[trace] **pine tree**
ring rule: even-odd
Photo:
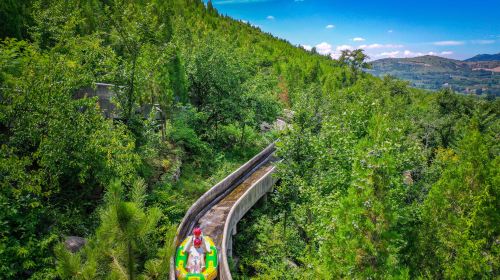
[[[123,187],[120,182],[114,181],[109,187],[106,197],[106,206],[100,214],[101,222],[94,238],[92,238],[82,251],[74,255],[69,253],[60,246],[58,250],[58,271],[60,276],[65,279],[69,278],[84,279],[99,278],[109,274],[113,279],[124,279],[131,280],[136,279],[143,273],[142,277],[150,273],[159,277],[166,277],[168,265],[168,257],[164,253],[173,253],[166,248],[159,250],[153,238],[156,226],[161,216],[161,211],[157,208],[146,209],[144,206],[145,188],[143,181],[137,181],[132,187],[129,197],[129,201],[124,201]],[[161,266],[166,268],[162,271],[158,272]],[[154,259],[157,255],[162,257],[158,260]]]
[[[488,138],[497,136],[481,135],[477,129],[477,120],[473,120],[465,136],[458,144],[455,150],[447,149],[439,149],[435,165],[443,166],[437,170],[442,174],[439,179],[432,187],[423,207],[422,213],[423,225],[420,234],[420,250],[421,265],[426,268],[422,273],[426,273],[435,278],[459,279],[488,278],[498,275],[500,267],[500,247],[498,242],[499,234],[500,214],[498,210],[498,200],[500,196],[500,175],[499,171],[500,157],[493,151],[498,151],[498,143],[494,146],[488,146],[492,141]]]
[[[372,277],[380,279],[392,276],[406,276],[407,270],[399,264],[397,240],[401,238],[393,229],[396,219],[394,210],[391,204],[390,195],[390,189],[395,187],[391,176],[393,168],[389,165],[395,161],[389,155],[382,155],[384,149],[375,148],[359,160],[359,164],[355,164],[353,177],[356,178],[349,188],[346,196],[341,199],[338,209],[333,211],[333,232],[326,244],[322,249],[321,256],[325,258],[324,265],[333,272],[336,278],[363,278]]]

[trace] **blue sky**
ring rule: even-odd
[[[372,59],[391,57],[410,57],[431,54],[458,59],[465,59],[481,53],[500,53],[500,0],[453,1],[429,0],[410,1],[400,0],[376,1],[360,0],[356,1],[318,0],[212,0],[214,5],[220,13],[248,22],[259,27],[264,31],[285,39],[296,45],[302,45],[308,48],[316,46],[318,51],[336,57],[343,48],[363,48]]]

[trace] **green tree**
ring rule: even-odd
[[[365,61],[369,58],[362,49],[356,49],[354,50],[342,50],[341,55],[338,60],[343,65],[349,67],[354,75],[354,81],[361,74],[363,69],[371,68],[371,65]]]
[[[32,1],[23,1],[8,0],[0,2],[0,39],[4,39],[8,37],[13,38],[21,39],[25,39],[28,37],[27,30],[32,20],[30,16],[31,8]]]
[[[108,68],[113,58],[108,49],[101,46],[101,41],[92,37],[69,40],[59,47],[67,49],[69,53],[62,53],[55,50],[51,52],[40,52],[38,48],[13,40],[4,41],[1,46],[0,57],[0,80],[2,89],[0,103],[1,150],[0,163],[2,207],[1,246],[0,256],[2,274],[13,278],[20,277],[49,278],[52,265],[50,249],[59,232],[70,232],[83,235],[94,226],[95,220],[87,214],[95,209],[102,190],[112,178],[133,179],[136,175],[136,169],[140,161],[134,150],[133,140],[124,128],[104,119],[94,99],[73,100],[72,96],[75,91],[92,83],[97,73]]]
[[[401,237],[393,227],[396,222],[396,212],[390,200],[390,189],[392,182],[391,174],[394,167],[389,165],[394,161],[390,156],[378,155],[382,151],[375,149],[370,151],[368,155],[359,160],[360,165],[356,164],[353,171],[354,180],[349,188],[346,196],[340,200],[338,209],[334,210],[333,219],[333,230],[321,252],[321,256],[325,258],[324,264],[330,272],[338,278],[350,277],[357,278],[372,277],[380,279],[392,276],[403,276],[409,272],[401,265],[398,254]]]
[[[238,111],[243,107],[243,94],[241,85],[247,77],[247,72],[244,65],[238,60],[237,56],[231,55],[229,50],[221,46],[225,45],[223,42],[207,39],[197,51],[193,55],[190,59],[187,70],[189,87],[189,92],[192,103],[205,115],[205,120],[202,129],[200,126],[200,131],[207,139],[212,141],[217,138],[221,126],[226,125],[237,119]]]
[[[171,88],[160,83],[168,83],[168,72],[161,71],[163,67],[165,71],[169,59],[162,55],[166,51],[165,44],[171,39],[169,14],[162,10],[162,6],[152,3],[144,4],[133,1],[113,1],[107,8],[106,18],[109,22],[111,45],[116,51],[121,60],[118,66],[117,82],[121,87],[117,87],[118,97],[123,110],[124,117],[131,126],[137,107],[142,105],[140,101],[145,99],[152,94],[159,99],[165,99],[163,95],[171,96]],[[146,79],[149,83],[149,90],[145,91],[143,85]],[[150,75],[159,76],[164,80],[159,80],[155,77],[151,78]],[[139,65],[145,58],[147,63]],[[163,105],[171,102],[163,100]],[[158,92],[159,88],[166,91]],[[151,67],[150,71],[144,66]]]
[[[64,279],[90,279],[110,277],[114,279],[163,279],[168,276],[169,258],[173,252],[168,241],[165,248],[159,248],[156,240],[155,231],[162,212],[157,208],[145,208],[144,204],[145,194],[145,185],[140,180],[134,183],[129,194],[129,201],[124,200],[123,186],[116,181],[109,186],[105,201],[106,205],[100,214],[101,224],[97,230],[96,234],[82,250],[76,254],[72,254],[60,245],[58,249],[58,273]],[[170,238],[174,231],[170,230]]]
[[[500,247],[495,240],[498,238],[500,217],[497,210],[499,194],[499,174],[498,170],[499,162],[499,156],[493,152],[498,150],[497,144],[490,146],[492,135],[481,135],[477,129],[477,120],[473,120],[470,129],[463,139],[459,141],[455,150],[447,149],[439,149],[435,164],[439,166],[438,172],[442,174],[437,182],[433,184],[428,196],[425,201],[422,214],[423,226],[419,234],[421,242],[420,255],[422,264],[425,269],[422,274],[431,277],[441,277],[449,279],[458,279],[482,277],[490,278],[498,275],[499,269]]]

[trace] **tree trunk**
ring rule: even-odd
[[[132,70],[131,77],[129,83],[129,91],[127,103],[127,122],[129,122],[132,117],[132,113],[134,101],[134,95],[135,75],[137,57],[137,54],[135,54],[132,63]]]
[[[242,147],[243,149],[244,144],[245,128],[245,124],[243,123],[241,136],[240,139],[240,147]]]
[[[128,241],[127,248],[128,246],[128,256],[127,265],[129,277],[130,280],[134,280],[135,279],[134,270],[133,256],[132,247],[131,241]]]

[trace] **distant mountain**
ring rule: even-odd
[[[500,61],[500,53],[496,54],[480,54],[468,59],[467,59],[463,61],[469,62],[488,61]]]
[[[426,89],[437,90],[446,87],[450,87],[460,93],[487,94],[500,96],[500,61],[462,61],[435,56],[427,55],[413,58],[390,58],[382,59],[371,62],[373,68],[366,72],[379,76],[391,75],[404,80],[408,80],[412,86]]]

